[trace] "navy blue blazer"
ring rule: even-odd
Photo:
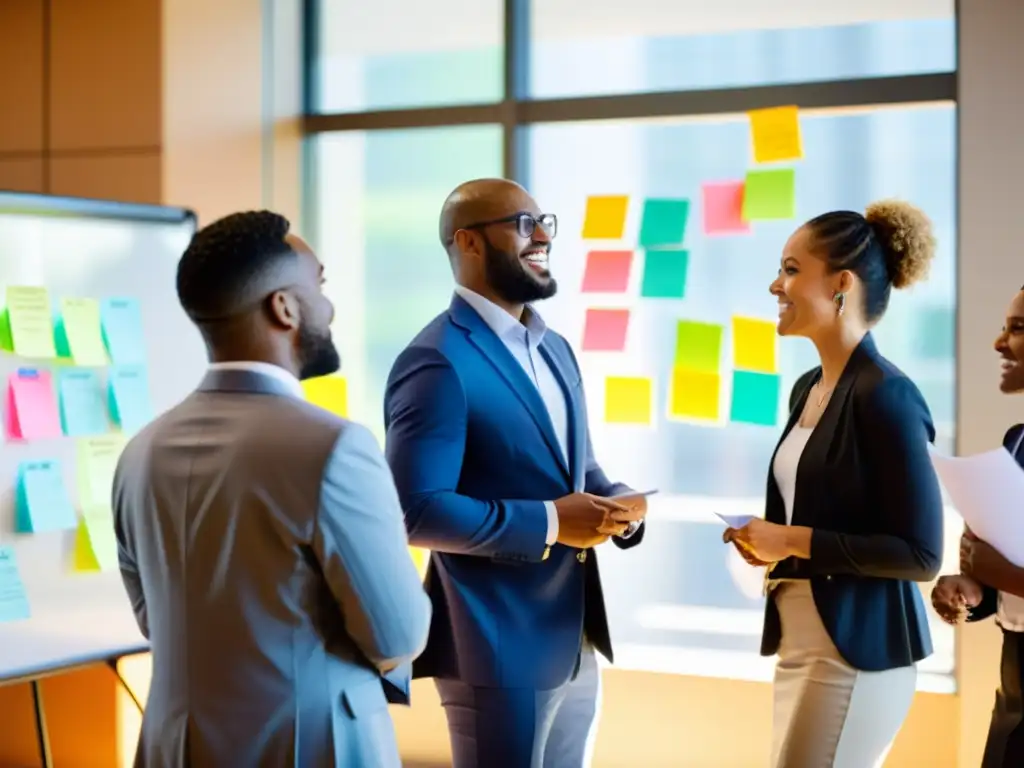
[[[563,389],[568,407],[568,459],[566,463],[541,396],[526,372],[476,311],[457,295],[447,310],[431,321],[399,356],[389,376],[385,395],[386,453],[404,510],[411,544],[432,550],[425,585],[434,609],[427,648],[414,665],[414,676],[456,679],[475,686],[551,689],[575,675],[583,631],[598,651],[613,660],[596,554],[554,544],[545,558],[548,520],[544,503],[579,490],[605,497],[628,491],[628,486],[610,482],[595,460],[589,437],[581,373],[567,340],[549,330],[539,347]],[[622,549],[641,543],[645,525],[627,540],[613,539]]]
[[[928,444],[934,441],[934,429],[929,410],[915,383],[878,353],[872,337],[868,333],[852,355],[819,422],[809,438],[798,465],[792,524],[813,528],[810,560],[791,558],[776,565],[772,577],[809,579],[819,615],[839,653],[854,669],[880,671],[909,665],[931,655],[932,645],[925,606],[916,582],[932,581],[940,570],[943,547],[943,505],[939,483],[928,455]],[[779,444],[798,421],[808,395],[821,374],[820,366],[801,377],[793,388],[790,417]],[[761,651],[764,656],[777,653],[781,636],[779,614],[773,598],[768,597]],[[767,480],[766,520],[786,524],[784,501],[774,478],[774,454]]]

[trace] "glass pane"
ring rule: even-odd
[[[955,71],[955,25],[953,0],[871,0],[854,4],[801,0],[722,0],[718,2],[643,0],[625,3],[614,0],[594,0],[583,14],[574,0],[531,0],[531,96],[541,98],[735,87]]]
[[[503,5],[501,0],[439,0],[429,3],[417,3],[406,0],[377,0],[369,11],[359,3],[342,0],[320,0],[319,37],[319,88],[317,108],[319,112],[353,112],[383,109],[491,102],[501,100],[503,93]]]
[[[551,260],[562,291],[540,308],[547,322],[573,342],[583,371],[596,456],[610,477],[643,489],[661,489],[650,501],[649,531],[641,555],[603,547],[600,561],[619,666],[661,671],[769,680],[772,662],[758,656],[763,610],[759,575],[720,541],[722,526],[713,513],[762,514],[767,468],[781,428],[726,422],[710,427],[668,419],[668,380],[674,363],[676,324],[681,319],[724,325],[721,367],[726,388],[731,388],[731,318],[737,315],[775,321],[778,307],[767,289],[777,272],[782,247],[797,223],[830,209],[861,209],[878,198],[899,197],[916,202],[933,218],[941,246],[929,280],[908,292],[894,292],[890,311],[875,333],[881,351],[911,376],[925,394],[937,426],[939,448],[952,451],[954,426],[955,190],[955,109],[949,104],[802,117],[805,159],[795,165],[797,199],[795,220],[755,222],[749,234],[705,235],[702,184],[745,178],[751,141],[747,119],[546,124],[529,129],[531,188],[542,208],[560,215],[561,230]],[[671,233],[688,252],[683,299],[640,297],[670,286],[671,272],[661,271],[658,286],[648,285],[649,258],[638,246],[645,198],[690,200],[684,233]],[[653,427],[611,425],[605,418],[607,376],[648,377],[653,380]],[[581,351],[586,308],[627,308],[632,313],[624,352]],[[588,195],[629,195],[626,225],[618,240],[582,240],[582,228]],[[612,268],[606,266],[603,293],[582,293],[584,267],[589,249],[634,252],[626,287],[613,294]],[[952,691],[954,632],[931,614],[936,653],[921,665],[920,685],[928,690]],[[784,339],[778,344],[783,413],[794,380],[817,362],[814,350],[807,340]],[[959,522],[951,510],[947,522],[947,567],[956,570]]]
[[[352,418],[371,427],[383,442],[383,393],[390,367],[400,352],[425,324],[449,305],[453,280],[447,257],[438,239],[438,218],[445,196],[460,183],[473,178],[501,176],[503,143],[500,126],[485,126],[323,134],[316,139],[318,189],[316,205],[319,228],[315,238],[321,260],[325,263],[326,289],[336,307],[334,333],[343,357],[343,372],[349,380],[349,410]]]

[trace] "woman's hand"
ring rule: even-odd
[[[975,607],[981,603],[983,596],[982,588],[978,583],[968,576],[962,575],[947,575],[939,578],[931,594],[931,599],[933,607],[941,618],[949,624],[957,624],[966,618],[968,610]]]
[[[733,540],[731,543],[744,561],[749,565],[756,567],[767,567],[770,563],[760,560],[753,555],[741,544],[737,541]],[[725,538],[723,534],[723,540],[729,542],[730,540]],[[727,530],[725,534],[729,534]]]
[[[774,563],[795,555],[802,555],[795,546],[794,535],[797,529],[790,526],[780,525],[755,518],[740,529],[730,528],[723,533],[723,541],[735,543],[746,560],[748,556],[762,564]]]

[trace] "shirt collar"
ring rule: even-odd
[[[288,371],[276,365],[260,361],[233,361],[229,362],[213,363],[209,366],[209,370],[227,370],[248,371],[272,377],[283,383],[291,394],[300,399],[305,399],[305,393],[300,381]]]
[[[461,285],[457,285],[454,290],[456,294],[469,304],[499,338],[516,338],[521,340],[524,334],[533,346],[539,345],[547,329],[546,325],[540,315],[528,304],[524,310],[522,321],[518,321],[506,311],[481,295]]]

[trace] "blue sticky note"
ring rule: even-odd
[[[48,531],[74,529],[77,525],[76,514],[64,480],[61,464],[56,460],[35,460],[20,463],[18,469],[16,504],[16,528],[19,533],[42,533]]]
[[[103,301],[100,308],[102,334],[112,363],[120,365],[141,364],[145,362],[145,346],[140,305],[137,300],[130,298],[111,298]]]
[[[139,430],[153,418],[153,412],[146,369],[140,365],[112,366],[109,376],[109,399],[111,415],[115,423],[119,425],[124,432],[129,433]]]
[[[8,546],[0,547],[0,623],[18,621],[30,618],[30,609],[28,599],[23,582],[20,575],[14,550]]]
[[[780,375],[746,371],[733,371],[733,378],[731,412],[731,421],[764,426],[776,426],[778,419],[781,385]]]
[[[107,433],[109,427],[101,382],[93,371],[84,369],[70,369],[61,371],[59,379],[60,407],[61,424],[65,435],[72,436],[87,436]]]

